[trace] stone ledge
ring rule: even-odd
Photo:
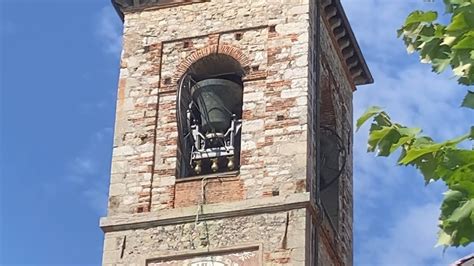
[[[150,263],[156,263],[162,260],[169,260],[201,256],[205,256],[222,254],[234,252],[238,252],[253,251],[258,253],[259,265],[263,265],[263,243],[258,242],[254,243],[251,243],[229,247],[205,248],[199,248],[194,250],[176,251],[171,251],[169,254],[163,255],[162,252],[155,252],[149,255],[145,255],[141,256],[141,263],[138,265],[147,265]]]
[[[252,199],[236,202],[232,202],[203,205],[202,210],[199,216],[199,221],[221,219],[232,217],[245,216],[266,213],[272,213],[310,207],[310,194],[307,192],[284,196],[280,196],[257,199]],[[100,219],[100,226],[104,232],[109,232],[125,230],[140,229],[159,226],[188,223],[196,221],[197,210],[197,206],[165,210],[152,213],[135,214],[105,217]]]
[[[225,178],[239,177],[240,173],[239,169],[234,171],[225,172],[221,173],[218,173],[206,175],[201,175],[190,177],[178,178],[176,179],[176,183],[183,183],[197,181],[202,181],[203,179],[208,180],[218,179]]]
[[[138,12],[146,10],[150,10],[166,8],[189,4],[209,2],[211,0],[111,0],[114,7],[122,20],[124,20],[124,13],[129,12]]]

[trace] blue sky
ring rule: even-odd
[[[116,87],[117,87],[121,23],[108,0],[0,0],[0,182],[0,265],[22,264],[43,265],[59,264],[100,265],[103,233],[98,226],[98,218],[105,215],[112,142]],[[415,8],[440,8],[441,0],[431,3],[420,0],[393,1],[381,0],[342,0],[376,81],[374,85],[360,87],[355,94],[355,115],[360,115],[367,106],[374,104],[386,107],[393,117],[407,124],[422,126],[427,133],[441,140],[461,134],[474,121],[468,111],[457,108],[466,88],[457,87],[449,74],[439,77],[429,72],[429,66],[419,65],[416,56],[407,56],[401,42],[395,38],[395,30],[409,11]],[[468,254],[470,249],[449,249],[443,256],[442,249],[434,249],[438,208],[444,188],[436,183],[425,188],[421,178],[412,169],[396,167],[393,160],[380,159],[365,153],[367,129],[363,129],[356,135],[355,150],[355,265],[444,265]]]

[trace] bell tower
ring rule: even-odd
[[[339,0],[235,0],[112,0],[113,5],[124,22],[124,40],[119,79],[114,142],[107,217],[101,218],[100,225],[105,234],[103,257],[103,265],[250,265],[352,265],[352,96],[356,86],[371,83],[372,79]]]

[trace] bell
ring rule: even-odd
[[[199,175],[201,173],[202,169],[201,165],[201,161],[196,161],[195,163],[195,167],[194,169],[195,173]]]
[[[227,166],[229,170],[233,170],[235,166],[234,162],[234,158],[233,157],[229,157],[228,159],[228,163]]]
[[[205,134],[212,133],[218,133],[225,134],[229,128],[231,123],[232,115],[240,112],[242,101],[242,86],[235,82],[225,79],[206,79],[199,82],[194,85],[191,90],[193,100],[197,104],[201,117],[201,128]]]
[[[217,172],[219,168],[218,164],[218,160],[217,159],[213,159],[211,160],[212,162],[211,169],[213,172]]]

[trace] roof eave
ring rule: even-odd
[[[356,39],[344,10],[339,0],[322,0],[322,9],[325,14],[324,14],[331,25],[331,29],[336,41],[340,44],[341,54],[352,77],[354,85],[362,85],[374,83],[373,77],[370,71]]]

